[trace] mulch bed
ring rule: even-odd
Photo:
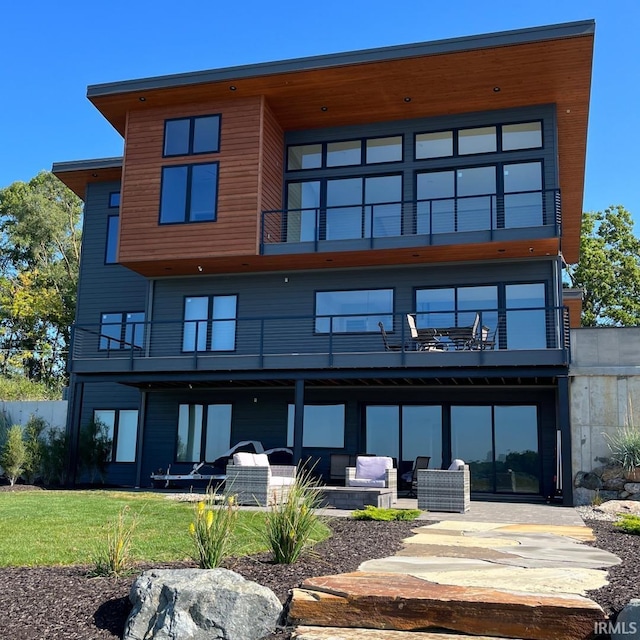
[[[23,568],[0,568],[0,638],[10,640],[99,640],[121,638],[130,607],[128,595],[132,580],[131,576],[117,579],[89,577],[87,567],[63,567]],[[287,600],[289,590],[308,577],[353,571],[365,560],[393,555],[416,524],[411,522],[366,522],[347,519],[336,519],[331,522],[333,537],[315,547],[314,551],[293,565],[275,565],[270,563],[268,554],[231,559],[226,567],[273,590],[283,603]],[[587,522],[597,536],[596,546],[611,551],[623,559],[622,565],[609,570],[609,585],[588,594],[613,616],[632,598],[640,598],[640,537],[623,534],[609,522],[591,520]],[[272,636],[284,640],[289,637],[288,630],[282,628]],[[161,565],[166,568],[173,567],[196,566],[176,563]]]

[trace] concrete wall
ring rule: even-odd
[[[572,470],[574,479],[579,471],[590,471],[601,464],[610,454],[604,434],[612,434],[628,421],[630,412],[635,424],[640,426],[640,327],[595,327],[571,329],[571,342],[572,360],[569,373],[571,383],[570,392],[572,454]],[[574,500],[578,501],[578,495],[574,493]]]
[[[64,430],[66,425],[67,413],[67,400],[61,401],[0,401],[0,414],[6,415],[12,424],[18,424],[25,425],[33,414],[34,415],[41,417],[48,422],[50,426]]]

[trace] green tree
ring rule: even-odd
[[[112,453],[112,440],[109,435],[108,426],[99,420],[91,420],[80,429],[78,448],[79,464],[81,470],[88,473],[90,481],[93,485],[98,477],[103,484],[105,477],[108,463],[111,459]]]
[[[71,324],[74,318],[80,253],[82,201],[49,172],[43,171],[28,182],[16,182],[0,191],[0,293],[0,374],[7,378],[23,376],[35,382],[43,382],[52,387],[60,387],[64,384],[65,354],[69,346]]]
[[[13,487],[16,481],[24,471],[27,463],[28,454],[26,444],[23,438],[23,428],[19,425],[13,425],[8,429],[5,442],[0,455],[0,463],[9,481]]]
[[[566,273],[570,286],[584,289],[582,317],[582,326],[594,326],[598,325],[621,326],[640,325],[640,239],[634,235],[632,215],[621,205],[607,207],[603,212],[588,212],[583,215],[579,264],[568,266]]]

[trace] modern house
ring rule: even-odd
[[[108,482],[149,487],[151,474],[161,468],[186,473],[199,461],[211,462],[237,441],[256,438],[267,447],[290,446],[296,459],[313,458],[326,476],[331,453],[375,453],[393,456],[401,469],[410,469],[416,456],[430,456],[433,469],[460,457],[470,464],[473,492],[529,498],[553,495],[560,480],[570,487],[571,468],[568,454],[558,475],[559,448],[571,452],[569,408],[569,315],[562,291],[562,265],[578,261],[593,43],[595,23],[584,21],[501,33],[89,86],[88,98],[124,139],[124,157],[54,164],[53,172],[86,202],[78,307],[71,356],[69,433],[76,444],[80,427],[96,417],[108,425],[114,442]]]

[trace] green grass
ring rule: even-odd
[[[107,522],[114,519],[126,504],[137,517],[137,521],[132,548],[133,561],[159,562],[190,559],[193,551],[188,531],[194,516],[193,504],[168,500],[162,494],[96,490],[92,491],[25,491],[0,493],[0,566],[42,566],[80,564],[91,564],[97,549],[105,544]],[[234,536],[233,555],[243,555],[265,550],[262,533],[265,513],[240,511],[238,523]],[[317,537],[327,537],[326,529]]]

